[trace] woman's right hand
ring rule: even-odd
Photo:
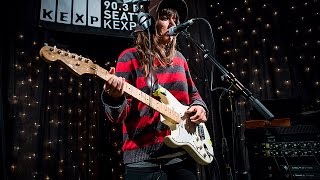
[[[125,83],[125,78],[115,76],[115,69],[116,68],[112,67],[111,68],[109,71],[110,75],[111,73],[112,75],[105,83],[103,87],[104,92],[108,94],[110,96],[115,98],[119,98],[119,97],[123,96],[124,92],[123,88]]]

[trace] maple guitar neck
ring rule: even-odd
[[[169,118],[178,124],[180,121],[180,115],[176,112],[168,107],[167,105],[162,103],[149,95],[138,89],[132,85],[126,82],[125,83],[123,89],[125,93],[129,94],[130,95],[143,103],[144,103],[149,106],[155,110],[159,112],[163,115]],[[103,68],[97,65],[96,66],[96,75],[101,78],[107,81],[110,74]]]
[[[64,65],[70,69],[77,75],[88,74],[94,74],[103,79],[107,81],[110,77],[115,75],[109,73],[107,70],[94,63],[88,58],[83,57],[76,54],[72,53],[59,49],[55,47],[47,46],[43,46],[40,51],[40,56],[43,57],[46,61],[51,62],[59,60]],[[175,111],[165,104],[159,101],[140,90],[130,84],[126,82],[124,85],[124,92],[159,112],[164,116],[168,118],[174,125],[180,123],[181,119],[180,114]]]

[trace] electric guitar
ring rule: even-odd
[[[174,148],[180,147],[184,148],[191,157],[200,164],[205,165],[211,163],[214,157],[214,153],[212,143],[207,129],[204,123],[197,124],[190,121],[189,119],[189,115],[184,112],[188,109],[188,107],[180,103],[169,91],[162,87],[155,91],[155,95],[160,97],[160,101],[150,96],[128,83],[124,83],[124,92],[149,106],[161,114],[161,122],[168,126],[172,133],[164,138],[164,143],[168,146]],[[40,51],[40,57],[49,62],[58,61],[64,65],[76,75],[90,74],[95,75],[106,81],[115,75],[111,74],[106,70],[94,63],[89,59],[73,53],[49,46],[43,46]]]

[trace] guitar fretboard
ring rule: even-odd
[[[169,118],[175,122],[175,123],[179,123],[180,121],[180,115],[176,112],[170,108],[165,104],[159,101],[140,90],[128,83],[125,83],[124,86],[124,92],[128,94],[145,104],[157,111],[161,113],[163,115]],[[113,75],[108,73],[106,70],[97,65],[96,68],[96,75],[101,78],[105,80],[107,80]]]

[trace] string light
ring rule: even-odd
[[[109,132],[113,135],[121,133],[121,128],[111,126],[107,123],[98,121],[100,109],[97,108],[96,100],[100,98],[100,89],[94,87],[97,80],[90,78],[75,78],[64,68],[56,64],[48,65],[49,73],[40,65],[41,59],[37,53],[33,54],[27,48],[17,46],[15,54],[18,58],[12,68],[19,77],[15,82],[15,90],[8,98],[10,104],[15,111],[11,112],[10,116],[22,126],[17,129],[17,135],[13,138],[13,154],[18,162],[10,162],[8,168],[13,173],[17,173],[21,167],[16,164],[24,160],[30,161],[41,160],[39,154],[30,151],[36,140],[41,139],[47,145],[43,149],[44,157],[50,165],[57,159],[59,164],[57,170],[60,176],[67,176],[68,169],[73,168],[72,172],[84,171],[89,171],[91,176],[96,176],[94,164],[98,160],[95,154],[98,149],[96,141],[98,137],[97,131],[103,126],[110,128]],[[222,52],[216,52],[220,55],[223,54],[222,62],[233,72],[237,72],[236,77],[240,77],[240,81],[250,85],[250,90],[259,95],[264,93],[270,98],[275,92],[278,98],[288,96],[290,86],[294,84],[289,78],[288,63],[292,60],[297,60],[300,66],[295,70],[308,75],[312,75],[313,71],[317,71],[316,66],[310,63],[319,63],[319,54],[312,49],[320,44],[320,40],[309,38],[316,32],[316,28],[307,24],[310,20],[310,14],[315,17],[319,17],[319,12],[315,11],[305,15],[299,15],[301,7],[297,2],[290,5],[290,15],[296,15],[293,23],[288,23],[294,27],[285,35],[292,36],[290,47],[300,47],[297,52],[292,52],[287,59],[286,54],[287,47],[278,42],[277,36],[273,37],[279,27],[277,15],[283,15],[270,4],[255,5],[246,0],[237,7],[224,7],[224,2],[215,2],[210,5],[210,12],[216,25],[218,44]],[[114,166],[111,170],[118,179],[123,179],[120,168],[124,165],[118,162],[122,154],[120,145],[122,140],[111,143],[112,138],[107,140],[110,147],[115,147],[110,158],[106,154],[103,159]],[[20,44],[26,44],[34,49],[38,48],[40,42],[20,32],[15,38]],[[272,68],[270,72],[276,72],[273,83],[269,78],[262,81],[257,80],[266,69],[258,64],[263,64]],[[36,170],[31,175],[37,180],[40,173],[46,179],[53,179],[49,175],[48,170]],[[319,77],[310,80],[312,85],[318,90],[320,84]],[[47,97],[45,101],[36,95],[41,90],[46,90]],[[316,1],[299,3],[307,8],[311,8]],[[187,58],[188,62],[196,59],[196,62],[201,63],[201,59],[197,53],[197,58]],[[115,64],[117,60],[109,60],[103,65],[108,66]],[[315,97],[312,103],[320,104],[320,97]],[[237,104],[244,108],[247,101],[241,101]],[[48,87],[43,87],[42,81],[49,81]],[[41,114],[45,117],[37,119],[34,114]],[[61,152],[58,148],[67,148],[67,152]],[[74,160],[73,155],[81,155]],[[45,107],[45,112],[41,111],[41,107]],[[306,37],[301,42],[299,37]],[[89,156],[84,158],[82,152]],[[23,42],[31,38],[31,42]],[[71,177],[75,179],[83,179],[79,177]],[[272,49],[269,55],[265,53]],[[214,11],[215,7],[221,11]],[[196,76],[196,80],[203,79]],[[190,43],[186,47],[191,48]],[[236,12],[239,16],[232,14]],[[270,21],[266,22],[271,17]]]

